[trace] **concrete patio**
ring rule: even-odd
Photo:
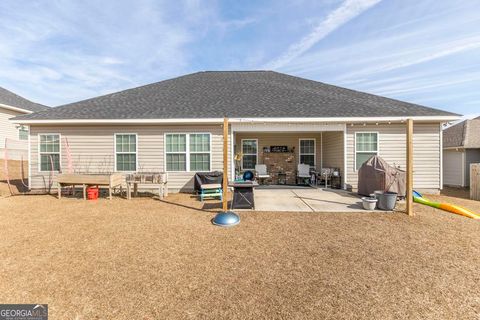
[[[265,187],[260,187],[255,190],[255,211],[278,211],[301,212],[353,212],[364,211],[360,197],[353,193],[342,190],[302,187]]]

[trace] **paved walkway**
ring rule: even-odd
[[[297,211],[306,212],[353,212],[364,211],[362,207],[361,199],[354,194],[341,190],[326,189],[306,188],[295,188],[265,189],[259,188],[255,190],[255,210],[260,211],[289,211],[293,212]]]

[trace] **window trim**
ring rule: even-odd
[[[256,168],[244,168],[243,160],[243,156],[245,155],[243,152],[243,142],[246,141],[256,141],[256,147],[257,145],[256,152],[256,164],[260,164],[258,162],[258,155],[259,149],[258,138],[244,138],[246,139],[241,139],[241,145],[240,145],[242,157],[241,162],[241,170],[253,170]],[[250,153],[246,155],[255,155]]]
[[[123,133],[124,132],[117,132],[119,133],[114,133],[114,142],[113,140],[114,146],[114,172],[118,172],[133,173],[138,171],[138,145],[139,143],[138,138],[138,134],[136,133],[127,132]],[[117,154],[116,141],[117,135],[135,135],[136,142],[135,155],[135,170],[133,171],[118,171],[117,168]],[[121,152],[118,154],[130,154],[133,152]]]
[[[57,172],[57,173],[61,172],[62,164],[62,137],[60,133],[38,133],[37,136],[37,152],[38,168],[38,172]],[[41,152],[41,141],[40,136],[42,136],[43,135],[58,135],[59,137],[59,153],[58,151],[59,157],[59,170],[49,170],[47,171],[41,170],[41,155],[48,152]],[[50,151],[48,154],[52,154]],[[52,153],[55,154],[57,153]]]
[[[209,154],[209,170],[207,171],[212,171],[212,132],[165,132],[164,135],[163,147],[164,161],[164,172],[174,173],[197,172],[204,172],[203,170],[201,171],[195,170],[197,171],[190,170],[190,135],[205,134],[209,136],[209,152],[191,152],[194,154]],[[166,139],[167,135],[171,135],[174,134],[182,134],[186,135],[186,152],[167,152],[166,148],[167,146]],[[167,170],[167,153],[174,154],[186,154],[186,171],[180,171],[176,170],[170,171]]]
[[[375,152],[378,157],[380,155],[380,151],[379,136],[380,135],[379,131],[356,131],[354,137],[354,172],[358,172],[357,165],[357,153],[373,153]],[[357,138],[357,134],[367,134],[365,133],[372,134],[376,134],[377,138],[377,149],[376,151],[357,151],[357,145],[356,147]]]
[[[314,142],[314,154],[313,152],[314,160],[314,166],[312,167],[316,168],[317,167],[316,156],[316,151],[317,153],[316,146],[316,138],[299,138],[298,153],[298,164],[300,164],[301,155],[313,155],[308,153],[301,153],[301,141],[305,141],[304,140],[308,141],[313,140]]]

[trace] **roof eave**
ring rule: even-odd
[[[418,122],[444,122],[457,120],[461,117],[452,115],[446,116],[429,116],[375,117],[312,117],[290,118],[280,118],[276,117],[268,118],[243,118],[233,117],[228,120],[233,123],[247,122],[274,123],[294,123],[317,122],[328,123],[335,122],[354,123],[377,122],[403,122],[409,119]],[[20,119],[12,118],[10,121],[17,124],[34,125],[60,124],[64,125],[87,124],[195,124],[201,123],[206,124],[214,124],[223,122],[223,118],[190,118],[158,119]]]
[[[5,109],[19,112],[27,114],[33,113],[33,111],[21,108],[8,105],[0,103],[0,108],[1,108]]]

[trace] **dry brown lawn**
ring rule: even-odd
[[[410,218],[401,213],[301,213],[241,212],[242,224],[227,230],[211,225],[213,210],[202,210],[198,202],[187,195],[172,194],[165,202],[149,198],[86,201],[69,198],[58,200],[51,196],[19,196],[0,199],[0,303],[49,303],[50,319],[302,319],[478,319],[480,314],[480,225],[477,221],[415,204],[416,217]],[[436,200],[448,199],[480,212],[480,202],[437,196]]]
[[[5,163],[3,159],[0,159],[0,198],[11,194],[10,189],[7,184],[6,173],[8,170],[8,175],[10,178],[11,191],[15,194],[22,193],[28,189],[24,186],[24,182],[26,184],[28,180],[28,162],[23,162],[23,173],[22,170],[22,162],[18,161],[8,161],[7,171],[5,170]]]

